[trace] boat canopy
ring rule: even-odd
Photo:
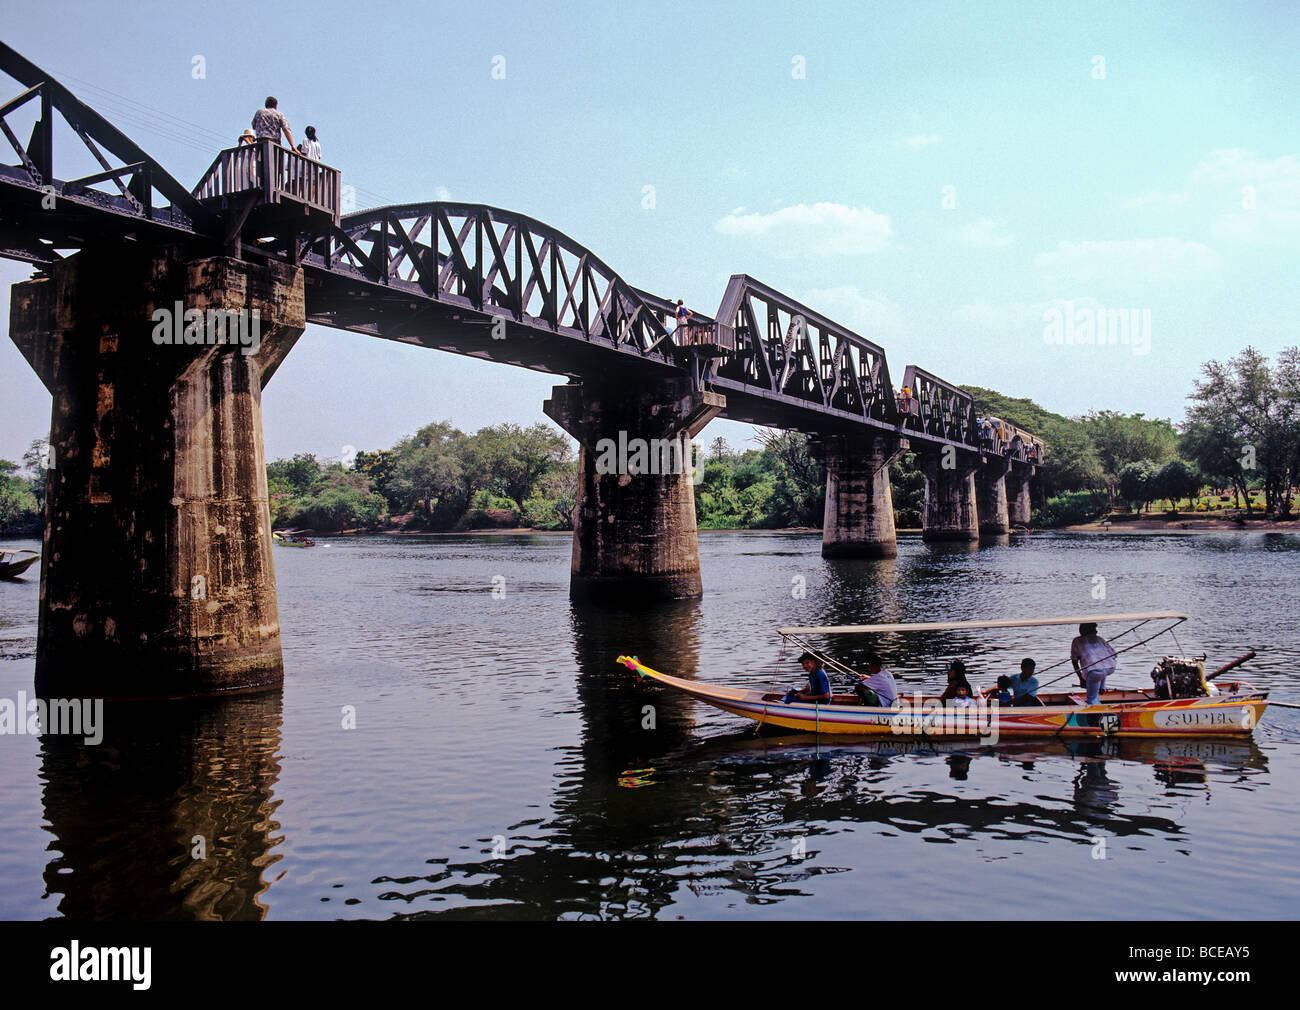
[[[1063,625],[1143,622],[1153,620],[1172,620],[1180,622],[1188,619],[1188,615],[1171,611],[1145,612],[1036,618],[1028,619],[945,622],[927,622],[862,625],[787,627],[778,629],[779,634],[786,636],[817,634],[849,634],[1010,628]]]

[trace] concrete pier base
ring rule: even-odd
[[[1031,522],[1032,508],[1030,492],[1030,471],[1013,467],[1006,475],[1005,481],[1010,523],[1014,525],[1027,525]]]
[[[575,508],[570,594],[574,601],[616,604],[690,598],[702,595],[695,508],[691,440],[725,407],[725,398],[720,394],[692,389],[689,379],[672,378],[630,389],[626,381],[603,387],[588,383],[556,386],[543,411],[579,442],[579,489]]]
[[[954,465],[946,467],[944,454],[925,453],[919,457],[925,481],[922,539],[929,541],[977,541],[979,537],[975,482],[976,462],[959,457],[950,459]]]
[[[47,276],[12,287],[11,337],[53,395],[36,672],[37,692],[56,697],[185,697],[272,688],[283,680],[261,421],[261,389],[305,328],[301,270],[218,258],[186,262],[177,251],[148,252],[128,246],[86,252],[49,268]],[[208,309],[248,312],[242,319],[218,322],[223,338],[232,332],[241,343],[213,343]],[[187,333],[186,312],[203,313]]]
[[[996,536],[1009,533],[1010,529],[1006,478],[1009,468],[1008,462],[1004,457],[992,456],[982,463],[976,472],[977,509],[979,533],[984,536]]]
[[[898,555],[889,465],[900,450],[899,441],[880,438],[855,438],[847,436],[824,436],[810,442],[810,450],[828,469],[823,531],[822,556],[826,558],[864,557],[869,558],[892,557]]]

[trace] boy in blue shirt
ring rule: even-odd
[[[809,652],[805,652],[798,659],[808,676],[808,685],[806,691],[792,690],[786,694],[782,700],[786,704],[797,701],[820,703],[829,703],[831,699],[831,691],[828,676],[815,656]]]
[[[1034,675],[1035,661],[1029,657],[1022,660],[1020,677],[1010,677],[1010,685],[1013,697],[1013,704],[1017,706],[1033,706],[1042,704],[1036,695],[1039,687],[1039,683]]]

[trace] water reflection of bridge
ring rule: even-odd
[[[47,891],[58,896],[58,913],[77,920],[256,920],[266,915],[261,899],[270,882],[264,876],[280,857],[274,851],[280,841],[272,794],[280,769],[281,697],[277,691],[252,697],[169,705],[112,704],[105,709],[106,738],[100,746],[83,746],[78,738],[51,736],[42,737],[43,807],[54,854],[44,872]]]

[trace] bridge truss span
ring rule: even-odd
[[[600,258],[558,230],[528,216],[490,206],[441,201],[386,207],[348,215],[322,235],[308,238],[298,252],[309,273],[308,303],[311,321],[405,341],[421,343],[574,376],[593,353],[614,351],[661,366],[675,367],[675,346],[666,329],[663,308],[629,285]]]

